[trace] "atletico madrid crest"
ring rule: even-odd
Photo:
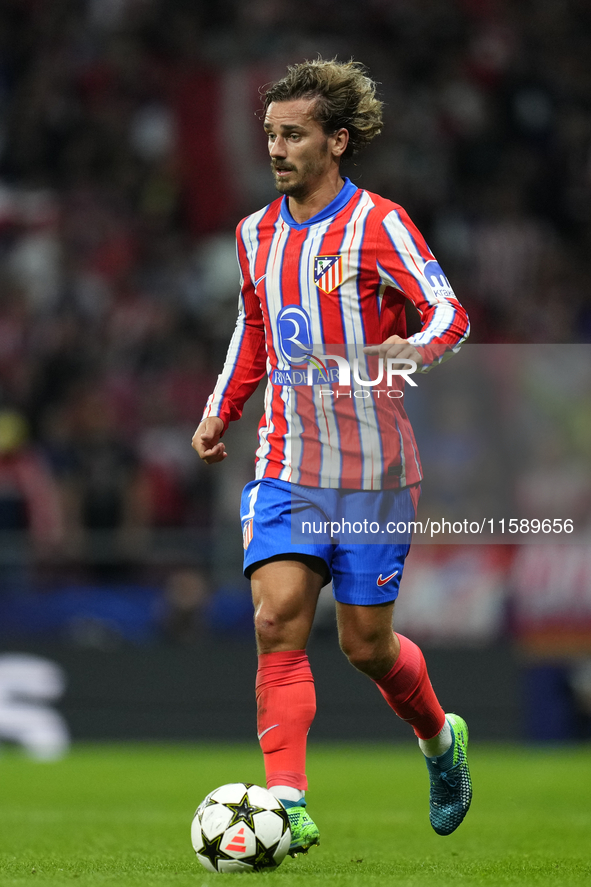
[[[330,256],[316,256],[314,259],[314,281],[317,286],[327,294],[331,292],[342,284],[343,280],[342,263],[342,259],[341,255],[334,255]]]

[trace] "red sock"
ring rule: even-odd
[[[259,654],[256,686],[257,710],[257,731],[264,759],[268,787],[275,785],[286,785],[302,790],[307,788],[305,765],[307,735],[316,711],[315,689],[307,655],[304,650]]]
[[[430,682],[424,657],[419,647],[406,637],[398,634],[400,645],[400,654],[391,670],[381,679],[375,682],[389,705],[401,719],[409,722],[418,738],[428,740],[437,735],[445,724],[445,714],[436,697]]]

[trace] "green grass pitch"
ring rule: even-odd
[[[210,875],[197,863],[190,845],[189,828],[194,808],[208,791],[228,781],[263,781],[262,765],[257,746],[215,746],[133,745],[77,746],[66,760],[50,764],[33,763],[12,750],[0,756],[0,887],[15,885],[106,887],[207,887],[237,881],[283,887],[311,885],[354,887],[445,885],[591,885],[591,748],[585,747],[545,750],[499,746],[473,746],[470,750],[475,793],[472,809],[462,827],[452,836],[440,838],[429,827],[427,809],[428,778],[420,753],[410,740],[408,745],[310,746],[308,808],[320,827],[322,844],[306,857],[288,858],[277,871],[255,875]]]

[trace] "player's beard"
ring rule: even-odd
[[[277,176],[275,162],[270,162],[275,181],[275,186],[279,193],[298,199],[305,198],[312,188],[313,184],[321,178],[325,168],[324,158],[328,149],[328,140],[324,145],[324,151],[317,156],[304,161],[302,166],[298,169],[295,165],[278,163],[281,169],[288,169],[294,173],[289,182]]]

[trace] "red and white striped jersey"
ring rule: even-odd
[[[204,410],[204,417],[219,416],[226,425],[241,416],[244,405],[264,375],[268,377],[256,459],[256,478],[269,477],[315,487],[373,490],[402,487],[421,481],[421,465],[413,432],[404,408],[400,381],[389,394],[385,382],[368,387],[367,380],[376,380],[377,359],[364,356],[362,346],[378,344],[395,334],[406,338],[405,299],[411,300],[422,318],[422,330],[409,340],[423,351],[425,369],[444,358],[444,353],[457,350],[469,331],[468,318],[424,240],[401,207],[377,195],[357,188],[348,179],[334,201],[305,223],[295,223],[284,197],[242,220],[237,229],[237,248],[241,277],[238,318],[223,370]],[[323,355],[338,354],[350,358],[352,352],[360,361],[350,387],[339,385],[335,367]]]

